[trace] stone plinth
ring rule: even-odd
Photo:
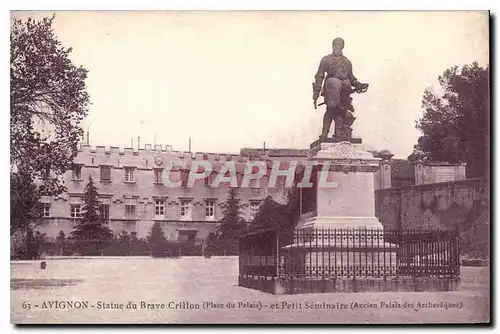
[[[382,228],[382,225],[375,216],[374,173],[379,167],[381,159],[375,157],[360,144],[348,141],[336,142],[329,141],[327,142],[315,142],[309,153],[309,159],[323,167],[322,172],[327,173],[327,182],[336,184],[326,187],[318,183],[316,194],[316,209],[313,215],[307,213],[302,215],[297,228],[323,227],[334,228]]]
[[[304,236],[304,240],[296,239],[294,243],[281,249],[282,252],[290,252],[287,258],[290,263],[284,267],[301,271],[314,275],[328,273],[328,276],[350,278],[376,276],[396,276],[396,258],[397,246],[384,241],[383,226],[375,216],[374,172],[379,168],[381,159],[366,151],[359,141],[354,141],[330,141],[313,143],[309,152],[309,159],[315,162],[318,167],[318,176],[315,181],[317,191],[311,196],[315,196],[316,207],[314,211],[302,214],[297,227],[301,231],[299,235]],[[327,182],[322,184],[321,179]]]

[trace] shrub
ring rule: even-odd
[[[159,223],[155,222],[152,227],[149,234],[148,239],[148,243],[150,248],[151,256],[154,257],[167,257],[167,240],[162,229]]]

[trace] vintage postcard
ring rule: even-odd
[[[485,11],[89,11],[12,11],[10,23],[10,242],[11,323],[16,324],[384,324],[490,323],[490,115],[489,12]]]

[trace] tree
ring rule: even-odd
[[[131,239],[130,235],[126,230],[122,230],[118,235],[118,239],[121,241],[126,242],[128,243]]]
[[[288,218],[286,226],[281,226],[282,229],[289,230],[294,228],[300,217],[300,198],[299,193],[300,189],[294,184],[293,188],[288,189],[287,196],[287,201],[285,207],[287,218]]]
[[[33,236],[37,221],[41,217],[42,211],[42,205],[39,200],[40,198],[37,192],[38,188],[33,182],[29,174],[25,171],[21,170],[16,173],[10,173],[10,221],[11,251],[14,255],[24,259],[32,259],[37,257],[38,251],[34,242]]]
[[[59,245],[64,246],[66,242],[66,237],[65,233],[61,230],[60,231],[57,238],[56,237],[56,241]]]
[[[89,180],[86,186],[83,198],[82,213],[82,217],[79,223],[76,225],[71,233],[71,237],[74,239],[87,241],[92,240],[108,241],[114,236],[111,230],[107,225],[107,221],[100,219],[99,210],[98,192],[91,176],[89,176]]]
[[[286,203],[277,202],[272,196],[268,196],[263,202],[251,226],[249,226],[249,230],[263,230],[272,229],[281,232],[288,232],[292,231],[299,219],[300,214],[299,209],[299,203],[298,188],[294,187],[287,189]]]
[[[222,212],[223,216],[217,228],[217,239],[221,241],[230,242],[236,242],[239,233],[246,227],[246,223],[242,217],[240,200],[237,197],[237,190],[234,188],[230,188],[228,197],[222,208]]]
[[[64,251],[66,247],[66,236],[65,234],[61,229],[58,236],[56,239],[56,243],[60,250],[62,256],[63,254],[64,256]]]
[[[85,85],[88,70],[74,66],[69,57],[72,49],[64,47],[56,37],[52,27],[54,16],[37,21],[31,18],[24,21],[15,19],[11,25],[10,44],[10,133],[11,159],[11,188],[18,192],[23,192],[20,186],[30,186],[30,198],[38,198],[42,195],[53,195],[61,193],[66,190],[60,178],[70,167],[77,153],[77,145],[83,133],[80,122],[88,113],[89,99]],[[11,232],[21,228],[27,229],[40,215],[32,210],[25,211],[25,199],[15,195],[11,200],[11,211],[14,207],[14,218],[11,212]],[[23,181],[19,182],[15,175],[22,175]]]
[[[10,231],[11,236],[18,230],[22,235],[29,230],[34,228],[37,219],[41,217],[42,210],[42,206],[39,200],[38,187],[33,182],[30,175],[25,170],[21,170],[16,173],[11,173],[10,178],[10,218],[11,222]]]
[[[489,66],[482,68],[475,62],[471,65],[464,65],[460,71],[457,65],[448,69],[438,78],[443,93],[439,95],[428,89],[424,92],[422,103],[424,114],[416,123],[416,128],[420,130],[423,134],[418,140],[417,148],[421,149],[427,156],[431,160],[455,163],[465,162],[467,166],[467,177],[484,177],[488,176],[489,160],[489,120],[490,116],[489,95],[490,88],[489,77]]]
[[[150,247],[151,252],[151,256],[156,257],[165,257],[167,252],[167,240],[161,227],[159,223],[155,222],[152,227],[149,233],[148,238],[148,243]]]

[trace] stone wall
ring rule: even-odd
[[[465,255],[478,256],[489,256],[489,224],[490,220],[489,211],[489,186],[488,181],[481,179],[469,179],[460,181],[429,184],[397,188],[380,189],[375,191],[376,216],[382,223],[384,227],[395,228],[399,226],[406,228],[458,228],[460,232],[461,253]]]

